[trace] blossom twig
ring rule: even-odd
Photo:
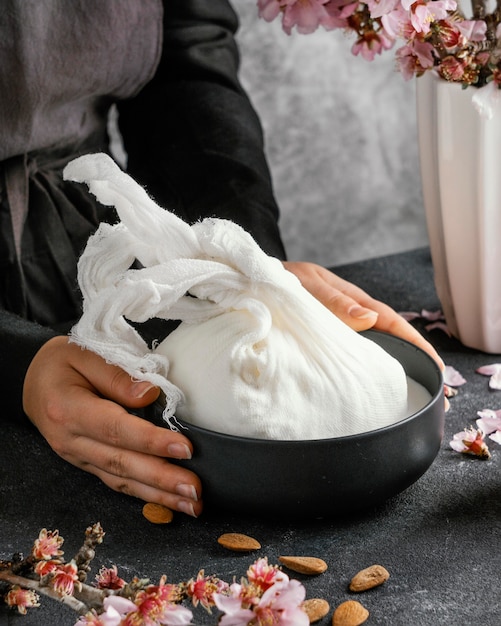
[[[309,619],[303,607],[305,591],[299,580],[291,580],[277,566],[269,565],[266,558],[259,559],[247,570],[247,578],[242,578],[240,584],[229,584],[214,576],[205,576],[202,569],[195,579],[175,584],[168,583],[164,574],[157,585],[151,584],[148,579],[133,578],[128,584],[119,576],[116,566],[99,570],[95,588],[85,583],[96,548],[103,541],[104,531],[98,522],[87,528],[83,544],[72,561],[64,562],[60,548],[63,540],[56,531],[41,530],[28,557],[15,556],[9,561],[0,560],[0,597],[11,607],[16,607],[19,613],[25,614],[28,608],[39,607],[39,594],[68,606],[80,616],[74,626],[129,626],[143,624],[169,624],[179,626],[189,626],[192,622],[192,611],[181,604],[187,600],[195,607],[199,605],[209,612],[216,606],[223,614],[217,622],[222,626],[270,623],[281,625],[308,626]],[[241,621],[235,622],[237,616]]]
[[[8,570],[0,570],[0,580],[25,589],[29,589],[64,604],[68,606],[79,614],[85,613],[88,609],[87,605],[75,597],[70,595],[60,595],[55,590],[40,583],[40,581],[30,579],[14,574]]]

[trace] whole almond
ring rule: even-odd
[[[227,549],[234,551],[246,552],[256,550],[261,548],[261,544],[255,539],[242,533],[224,533],[218,539],[218,543]]]
[[[348,600],[339,605],[334,612],[332,618],[332,626],[358,626],[364,623],[369,618],[369,611],[359,602],[352,600]]]
[[[279,556],[279,561],[289,569],[296,572],[308,575],[317,575],[326,571],[328,566],[324,560],[316,557],[292,556]]]
[[[352,579],[349,586],[350,591],[355,592],[362,592],[380,585],[384,583],[390,576],[389,572],[382,566],[376,564],[362,570],[355,575]]]
[[[153,503],[146,503],[143,507],[142,512],[145,518],[152,523],[157,524],[163,524],[170,523],[173,519],[174,516],[173,511],[166,507],[159,504]]]
[[[311,624],[318,621],[327,615],[330,609],[329,603],[326,600],[318,598],[306,599],[302,604],[301,607],[308,617]]]

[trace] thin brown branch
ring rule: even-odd
[[[472,4],[473,18],[479,20],[484,19],[486,14],[485,0],[472,0]]]
[[[72,596],[59,594],[49,587],[41,586],[39,581],[30,579],[14,574],[9,570],[2,570],[0,573],[0,579],[14,585],[18,585],[24,589],[29,589],[46,596],[52,599],[68,606],[74,610],[79,614],[85,614],[88,610],[88,606],[83,602]]]

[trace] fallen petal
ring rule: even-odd
[[[488,437],[495,442],[499,444],[501,444],[501,431],[499,430],[492,434]]]
[[[443,375],[444,375],[444,380],[445,384],[450,386],[457,387],[462,385],[468,382],[464,378],[456,369],[449,365],[446,365]]]
[[[495,390],[501,390],[501,369],[494,374],[490,377],[489,384],[489,388]]]
[[[433,311],[429,311],[425,309],[422,309],[421,313],[421,317],[428,320],[429,321],[434,321],[443,320],[445,319],[442,311],[440,310]]]
[[[501,418],[497,417],[483,417],[480,419],[476,420],[476,424],[479,429],[486,435],[487,435],[496,431],[501,430]]]
[[[454,438],[449,443],[450,446],[454,451],[459,452],[464,452],[465,450],[465,446],[463,442],[463,433],[461,432],[462,433],[457,433],[453,436]]]
[[[425,326],[425,330],[429,332],[429,331],[437,329],[437,330],[441,330],[446,333],[450,338],[452,335],[446,323],[441,321],[437,321],[432,323]]]
[[[483,409],[482,411],[478,411],[477,413],[478,417],[486,419],[491,418],[500,418],[501,420],[501,410]]]
[[[501,363],[491,363],[493,364],[488,364],[480,367],[475,370],[478,373],[487,376],[493,376],[501,370]]]
[[[420,318],[421,316],[418,312],[408,311],[402,311],[398,314],[402,317],[407,321],[412,321],[412,320]]]
[[[476,430],[471,428],[455,434],[449,444],[452,449],[458,452],[474,456],[483,459],[489,459],[491,456],[487,446],[484,440],[484,433],[480,430]]]

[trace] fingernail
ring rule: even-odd
[[[195,514],[193,504],[188,501],[182,500],[178,502],[177,506],[178,510],[186,514],[196,518],[197,517]]]
[[[187,445],[182,443],[172,443],[168,445],[167,450],[168,456],[179,459],[191,459],[192,457],[191,451]]]
[[[372,310],[363,307],[359,305],[353,305],[348,311],[350,316],[355,319],[367,319],[377,317],[378,313]]]
[[[149,391],[156,386],[146,381],[142,381],[140,382],[136,382],[132,384],[131,388],[131,392],[134,397],[139,399],[145,396]]]
[[[190,499],[196,502],[198,501],[198,498],[196,490],[194,486],[189,484],[178,484],[176,487],[176,492],[177,494]]]

